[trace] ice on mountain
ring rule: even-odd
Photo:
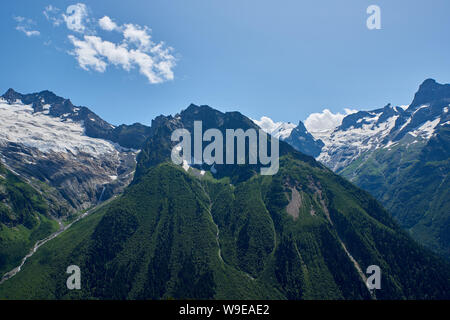
[[[431,105],[427,104],[424,104],[426,105],[423,105],[416,109],[412,114],[412,116],[416,114],[418,111],[422,109],[427,108]]]
[[[434,130],[437,125],[439,124],[440,120],[440,118],[436,118],[435,120],[431,121],[430,120],[426,122],[421,126],[417,129],[411,132],[409,132],[409,134],[415,137],[419,136],[425,139],[429,139],[434,134]]]
[[[96,157],[107,155],[117,155],[118,151],[112,143],[101,139],[92,138],[85,135],[83,121],[75,122],[70,119],[65,119],[65,121],[57,117],[51,117],[43,112],[35,113],[31,105],[25,105],[21,102],[9,104],[2,100],[0,102],[0,140],[22,144],[29,147],[34,147],[44,153],[49,152],[73,153],[75,155],[81,152]],[[50,108],[45,105],[44,112]]]
[[[369,112],[370,116],[359,119],[365,122],[359,127],[351,126],[345,130],[336,129],[331,133],[324,133],[319,135],[315,132],[315,139],[320,138],[325,144],[320,154],[316,159],[325,164],[335,171],[350,163],[366,151],[383,147],[383,142],[386,137],[394,127],[399,115],[395,115],[380,123],[378,121],[382,113]],[[340,157],[335,156],[340,153]]]

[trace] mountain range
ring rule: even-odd
[[[52,214],[56,216],[67,216],[95,205],[101,197],[105,199],[120,192],[132,179],[137,151],[148,136],[150,128],[140,124],[124,125],[116,127],[103,120],[86,107],[75,107],[70,100],[59,97],[48,91],[23,95],[10,89],[0,99],[0,113],[2,121],[0,128],[0,149],[1,161],[11,170],[26,179],[50,199]]]
[[[29,233],[41,225],[50,224],[39,236],[46,236],[55,229],[54,218],[59,216],[64,224],[71,218],[53,213],[52,208],[61,196],[74,209],[85,209],[103,201],[107,188],[111,201],[92,211],[55,238],[41,246],[14,276],[0,285],[0,297],[7,299],[337,299],[450,299],[450,264],[411,239],[376,199],[315,159],[295,149],[295,138],[305,138],[297,146],[306,146],[320,158],[329,144],[326,140],[319,141],[302,126],[287,126],[291,142],[280,141],[280,169],[275,176],[260,176],[258,165],[174,165],[170,159],[175,142],[170,140],[173,129],[185,129],[193,134],[194,121],[202,121],[203,130],[214,128],[224,133],[226,129],[259,129],[255,122],[238,112],[221,112],[208,106],[191,105],[177,115],[156,117],[149,128],[142,125],[115,127],[98,118],[86,108],[72,106],[71,102],[46,92],[32,95],[19,95],[9,90],[0,104],[1,116],[13,113],[1,127],[5,148],[0,150],[4,165],[0,181],[3,186],[3,219],[0,239],[2,244],[18,228]],[[43,161],[52,161],[50,167],[57,163],[56,156],[68,159],[55,169],[65,178],[78,180],[69,188],[79,188],[80,195],[93,193],[78,206],[74,205],[77,198],[64,191],[67,184],[61,184],[49,174],[39,176],[32,170]],[[82,290],[69,291],[66,286],[68,265],[78,265],[82,271]],[[366,269],[373,264],[382,269],[381,290],[368,290]],[[25,200],[14,200],[14,190],[19,186],[30,193]],[[10,253],[0,251],[0,257],[8,257],[8,266],[13,259]],[[279,130],[281,140],[289,140],[284,127]],[[23,137],[14,129],[19,126],[25,128]],[[354,130],[343,122],[340,131]],[[18,144],[25,152],[11,148],[10,143]],[[15,159],[29,159],[28,166]],[[46,188],[55,194],[54,199],[45,192]],[[94,176],[80,173],[92,169]],[[28,236],[28,244],[37,238]],[[26,204],[26,209],[14,205]],[[74,167],[74,174],[66,172]]]
[[[440,84],[432,79],[427,79],[420,86],[411,103],[403,107],[394,107],[389,104],[382,108],[369,111],[361,111],[347,115],[337,127],[321,132],[308,132],[302,123],[294,129],[280,137],[301,152],[311,155],[331,169],[367,191],[377,198],[396,219],[416,240],[449,259],[450,255],[450,192],[448,174],[449,170],[450,84]],[[267,126],[270,133],[275,126]],[[287,125],[279,122],[278,126]],[[266,118],[266,122],[270,123],[270,119]]]
[[[0,273],[2,274],[17,265],[36,241],[58,229],[58,221],[73,221],[80,213],[123,191],[133,178],[138,150],[149,135],[150,128],[140,124],[114,126],[106,122],[86,107],[74,106],[70,100],[59,97],[49,91],[23,95],[10,88],[0,99],[0,163],[7,179],[18,180],[20,188],[2,188],[2,231],[0,235]],[[39,210],[30,210],[36,207],[34,199],[39,199]],[[27,184],[26,192],[21,188]],[[25,198],[19,194],[26,194]]]

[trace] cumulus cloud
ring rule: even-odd
[[[321,132],[331,130],[339,126],[342,122],[343,118],[349,114],[357,112],[358,111],[346,108],[344,110],[345,114],[339,113],[332,113],[329,109],[325,109],[320,113],[311,113],[308,117],[304,122],[305,126],[309,132]]]
[[[88,18],[88,11],[86,5],[82,3],[76,3],[78,4],[68,6],[66,10],[66,14],[61,15],[66,23],[67,28],[75,32],[81,33],[85,32],[86,28],[85,24]]]
[[[113,22],[111,18],[107,16],[102,17],[104,18],[99,19],[99,26],[104,30],[108,31],[112,31],[119,28],[115,22]]]
[[[90,67],[99,72],[105,72],[107,65],[101,58],[96,50],[95,45],[96,39],[98,39],[101,41],[98,37],[88,36],[85,37],[85,41],[79,39],[72,35],[69,35],[68,37],[70,41],[71,41],[75,48],[72,53],[76,57],[81,68],[88,71]],[[94,37],[95,39],[90,39]]]
[[[21,16],[17,16],[13,18],[19,24],[16,26],[16,30],[24,33],[27,37],[38,36],[41,34],[38,30],[33,30],[32,27],[35,23],[32,19],[27,19]]]
[[[125,24],[124,26],[123,35],[125,40],[131,43],[135,44],[140,48],[144,50],[148,50],[150,47],[151,41],[151,37],[149,33],[152,31],[146,26],[142,27],[141,27],[137,25],[129,24]]]
[[[133,68],[137,67],[140,73],[146,77],[153,84],[162,82],[173,79],[174,75],[172,69],[175,64],[175,58],[169,53],[169,49],[163,48],[161,44],[151,46],[148,50],[148,52],[137,49],[129,48],[129,44],[125,42],[118,44],[104,40],[97,36],[91,36],[85,35],[83,39],[79,39],[72,35],[68,36],[75,48],[72,53],[76,58],[81,68],[87,70],[91,69],[100,72],[104,72],[109,64],[121,67],[128,72]]]
[[[110,65],[129,71],[136,69],[153,84],[160,83],[174,79],[173,69],[176,64],[176,60],[172,53],[173,49],[162,42],[153,42],[150,27],[129,23],[118,25],[110,16],[104,16],[99,19],[93,19],[89,9],[83,2],[68,6],[65,12],[51,5],[47,6],[43,12],[48,21],[57,26],[64,23],[70,32],[67,36],[73,48],[68,52],[75,57],[80,67],[85,70],[90,70],[98,72],[105,72]],[[119,33],[123,38],[119,41],[108,41],[98,35],[97,30],[112,31]],[[74,33],[78,33],[77,37]]]

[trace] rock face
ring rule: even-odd
[[[429,79],[423,82],[410,105],[406,107],[393,107],[389,104],[383,108],[370,111],[361,111],[347,116],[343,119],[342,124],[331,132],[325,133],[310,132],[314,136],[322,140],[325,145],[317,159],[338,173],[360,157],[376,150],[381,150],[385,148],[391,148],[396,145],[419,144],[424,144],[441,128],[450,126],[450,115],[449,111],[450,97],[450,84],[438,84],[435,80]]]
[[[324,144],[320,139],[315,139],[306,129],[302,121],[299,121],[298,127],[289,122],[275,122],[271,119],[267,117],[262,117],[261,120],[253,120],[258,126],[266,132],[275,137],[290,144],[292,146],[297,150],[307,155],[315,157],[319,155]]]
[[[297,150],[310,156],[317,157],[320,153],[325,144],[319,139],[315,139],[307,130],[304,125],[302,121],[300,121],[297,127],[293,129],[289,136],[283,140],[293,146]]]
[[[132,180],[137,152],[143,141],[149,136],[150,128],[139,124],[115,127],[102,119],[86,107],[76,107],[69,100],[59,97],[49,91],[24,95],[9,89],[0,99],[0,154],[2,162],[44,194],[51,204],[51,213],[57,216],[66,216],[76,211],[85,209],[118,193]]]

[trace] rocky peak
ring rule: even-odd
[[[70,99],[63,98],[48,90],[45,90],[37,93],[25,94],[18,93],[12,89],[9,89],[2,97],[9,103],[13,103],[17,100],[21,100],[25,105],[31,105],[35,113],[42,112],[51,117],[61,118],[61,122],[69,119],[75,122],[82,122],[85,130],[85,134],[90,137],[103,139],[115,142],[126,148],[140,149],[150,134],[150,127],[141,124],[123,125],[115,127],[100,117],[88,108],[81,106],[75,106]]]
[[[413,101],[407,110],[410,113],[414,112],[420,107],[425,104],[433,105],[435,104],[450,103],[450,84],[441,84],[437,83],[434,79],[427,79],[420,85],[418,90],[414,97]]]
[[[2,97],[9,103],[13,103],[14,102],[18,99],[20,100],[22,97],[22,95],[14,90],[15,89],[9,88]]]
[[[302,121],[299,121],[298,126],[292,130],[290,136],[283,141],[288,143],[292,146],[297,150],[313,157],[317,157],[320,153],[324,145],[324,144],[320,139],[316,140],[307,130]]]

